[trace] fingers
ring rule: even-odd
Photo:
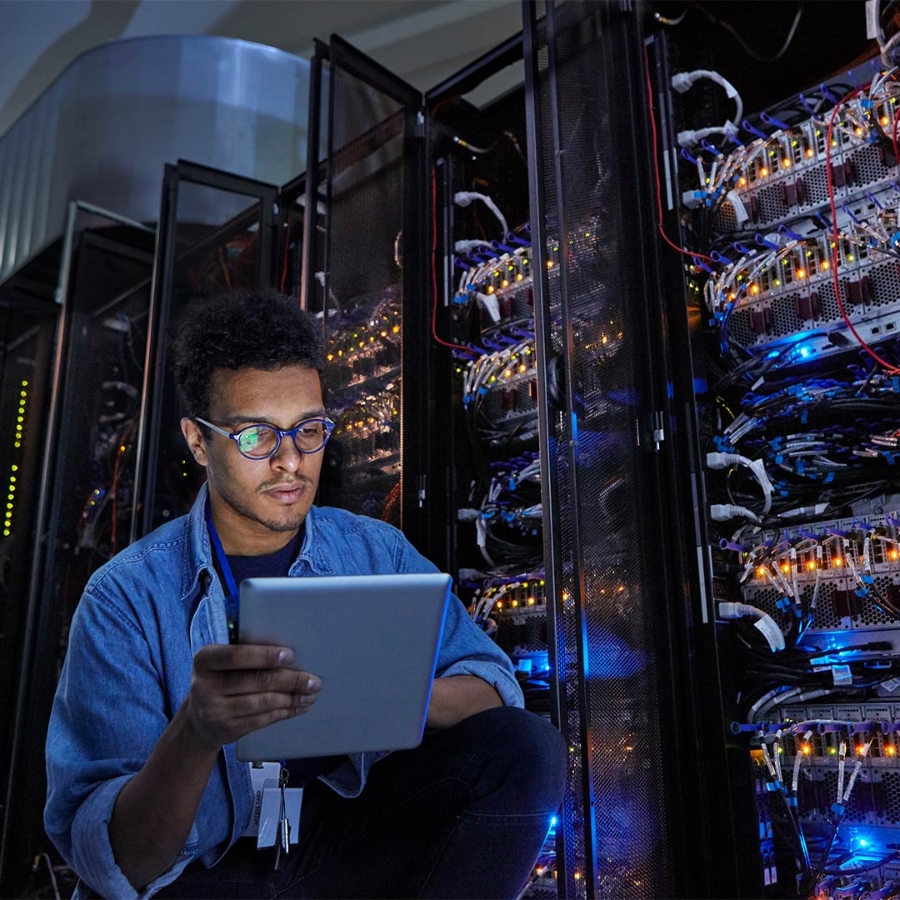
[[[321,679],[307,672],[285,667],[294,661],[294,653],[287,648],[264,645],[208,645],[195,653],[192,685],[184,708],[203,745],[230,743],[242,735],[271,723],[308,712],[322,687]]]
[[[194,657],[194,670],[215,671],[229,671],[239,669],[270,669],[289,666],[294,662],[294,653],[290,648],[271,645],[237,644],[209,644],[198,651]]]

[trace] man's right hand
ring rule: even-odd
[[[185,716],[199,748],[214,750],[271,723],[306,713],[315,701],[321,686],[321,679],[309,673],[290,668],[295,656],[290,649],[278,646],[245,644],[211,644],[200,649],[194,656],[191,687],[180,712]]]

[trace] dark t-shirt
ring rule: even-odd
[[[273,553],[261,556],[227,556],[235,584],[240,585],[242,581],[249,578],[268,577],[286,577],[299,551],[303,533],[302,527],[296,537],[287,543],[285,547]],[[332,756],[290,760],[286,762],[289,773],[289,787],[300,787],[334,768],[344,758],[339,756]]]

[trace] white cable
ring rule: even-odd
[[[680,146],[685,147],[696,144],[710,135],[719,133],[728,136],[736,135],[743,113],[743,105],[740,95],[733,85],[717,72],[710,70],[697,70],[687,73],[678,73],[672,77],[672,88],[680,93],[687,91],[696,81],[703,79],[710,79],[724,88],[728,97],[734,100],[736,104],[736,110],[733,118],[725,122],[723,126],[693,130],[682,131],[678,134],[677,139]]]
[[[485,203],[498,219],[501,224],[503,231],[501,239],[505,240],[509,230],[507,223],[505,218],[495,203],[489,196],[475,192],[467,192],[461,191],[454,194],[454,203],[461,207],[466,207],[474,200],[480,200]]]

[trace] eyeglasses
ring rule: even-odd
[[[292,429],[282,430],[268,424],[253,424],[233,433],[197,416],[196,420],[216,432],[233,440],[236,444],[240,453],[247,458],[255,460],[267,459],[278,451],[283,437],[291,436],[297,449],[301,454],[309,454],[321,451],[327,442],[335,426],[334,422],[326,417],[318,417],[302,421]]]

